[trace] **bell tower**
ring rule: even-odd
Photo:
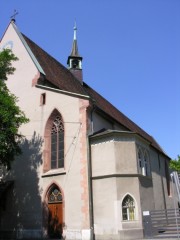
[[[79,54],[78,50],[77,37],[77,29],[76,24],[75,22],[74,29],[74,34],[72,48],[71,53],[68,57],[68,58],[67,62],[68,66],[69,69],[76,78],[82,83],[83,83],[82,72],[82,59],[83,59]]]

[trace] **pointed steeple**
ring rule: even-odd
[[[74,74],[76,78],[82,82],[82,59],[83,59],[79,54],[78,50],[77,37],[77,29],[76,24],[75,22],[74,29],[74,34],[72,48],[71,53],[68,57],[67,63],[70,71]]]
[[[78,49],[77,40],[77,29],[76,24],[75,22],[74,29],[74,34],[73,41],[72,50],[70,56],[73,57],[79,57]]]

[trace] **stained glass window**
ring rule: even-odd
[[[124,199],[122,203],[122,214],[123,220],[130,221],[136,220],[135,219],[135,206],[133,198],[129,195],[127,195]]]
[[[62,195],[58,188],[56,187],[54,187],[50,192],[48,202],[51,203],[62,202]]]
[[[148,169],[149,167],[148,160],[148,156],[146,152],[145,151],[144,158],[144,175],[147,176],[149,175]]]
[[[142,168],[142,153],[139,149],[138,154],[139,167]]]
[[[139,171],[142,175],[146,176],[150,176],[150,165],[148,152],[144,149],[139,148],[138,151],[138,157],[139,167]]]
[[[60,168],[64,167],[64,127],[62,117],[59,115],[57,115],[54,120],[52,125],[51,132],[51,169]]]

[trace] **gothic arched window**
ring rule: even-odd
[[[64,167],[64,127],[62,119],[63,118],[59,115],[57,115],[54,120],[52,125],[51,132],[51,169],[60,168]]]
[[[144,157],[144,161],[143,174],[144,176],[148,176],[149,174],[149,161],[147,152],[145,152]]]
[[[44,154],[44,172],[51,170],[49,169],[63,168],[64,166],[64,125],[62,117],[60,113],[55,109],[50,116],[46,124],[45,130],[45,134],[44,139],[45,137]]]
[[[140,172],[142,175],[143,161],[143,155],[141,150],[139,148],[138,153],[138,160]]]
[[[148,152],[144,149],[139,148],[138,151],[138,161],[139,169],[139,173],[145,176],[150,176],[150,165]]]
[[[122,219],[126,221],[131,221],[135,220],[135,205],[134,200],[129,194],[125,196],[122,202]]]

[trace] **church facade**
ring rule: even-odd
[[[75,26],[72,50],[67,62],[69,68],[65,67],[22,33],[18,29],[14,21],[10,22],[0,42],[0,48],[10,47],[19,60],[14,63],[16,70],[14,75],[8,76],[7,86],[18,98],[18,104],[30,120],[27,124],[23,125],[19,130],[25,137],[21,145],[23,152],[12,164],[12,169],[3,175],[0,183],[2,187],[0,195],[0,234],[6,238],[27,239],[58,238],[84,240],[99,239],[143,239],[143,211],[173,208],[173,202],[170,189],[169,168],[169,158],[152,136],[149,135],[83,81],[82,66],[82,59],[78,51]]]

